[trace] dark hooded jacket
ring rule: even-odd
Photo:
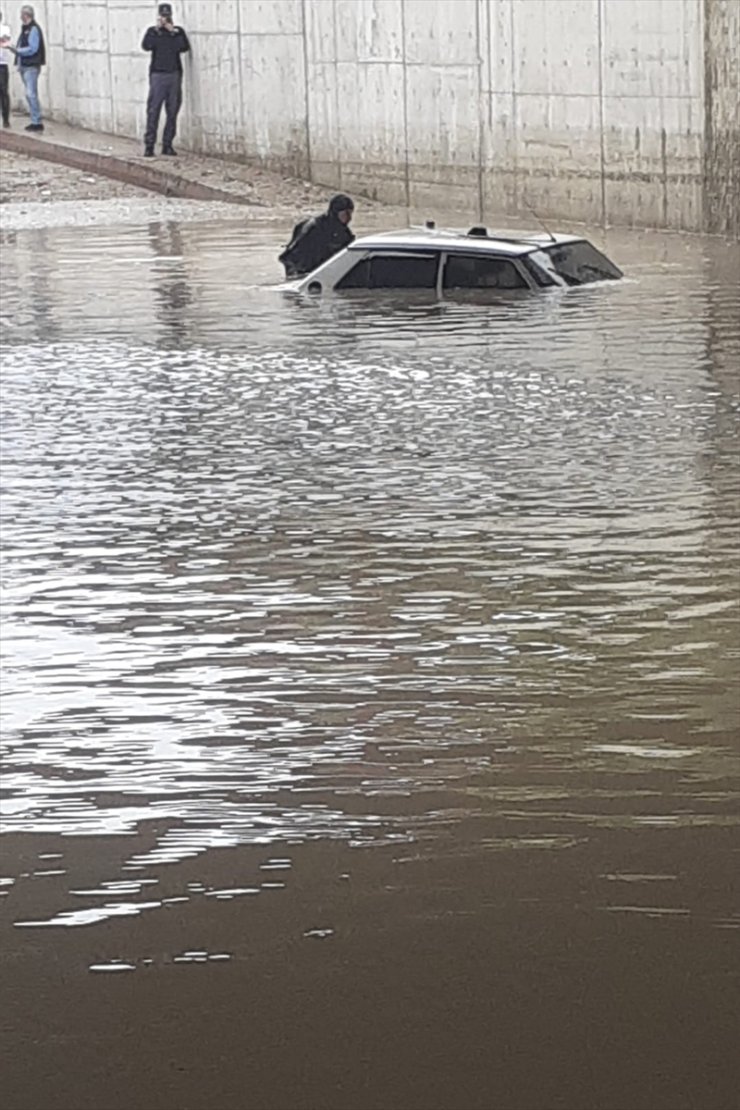
[[[280,255],[278,260],[284,265],[287,278],[296,278],[311,272],[334,255],[352,243],[355,237],[347,225],[337,217],[340,212],[354,208],[351,199],[345,195],[341,194],[332,198],[326,213],[300,222],[294,229],[290,242]]]

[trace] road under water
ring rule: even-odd
[[[736,1050],[740,924],[739,756],[740,248],[717,241],[624,232],[604,242],[629,279],[611,286],[472,304],[416,296],[292,301],[275,292],[274,245],[285,229],[237,218],[167,221],[142,210],[131,226],[33,227],[3,233],[3,850],[1,880],[4,1092],[9,1108],[334,1110],[735,1110],[740,1079]]]

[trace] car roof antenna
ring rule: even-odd
[[[532,205],[531,206],[525,198],[524,203],[527,208],[532,214],[549,237],[553,243],[558,242],[556,238],[547,226],[544,221],[535,210]]]

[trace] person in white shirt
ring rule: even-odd
[[[5,129],[10,127],[9,67],[11,60],[10,52],[7,48],[11,38],[10,26],[2,22],[2,12],[0,12],[0,110],[2,117],[2,125]]]

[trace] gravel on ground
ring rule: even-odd
[[[2,149],[0,153],[0,203],[52,202],[62,200],[97,200],[151,196],[149,191],[104,177]]]

